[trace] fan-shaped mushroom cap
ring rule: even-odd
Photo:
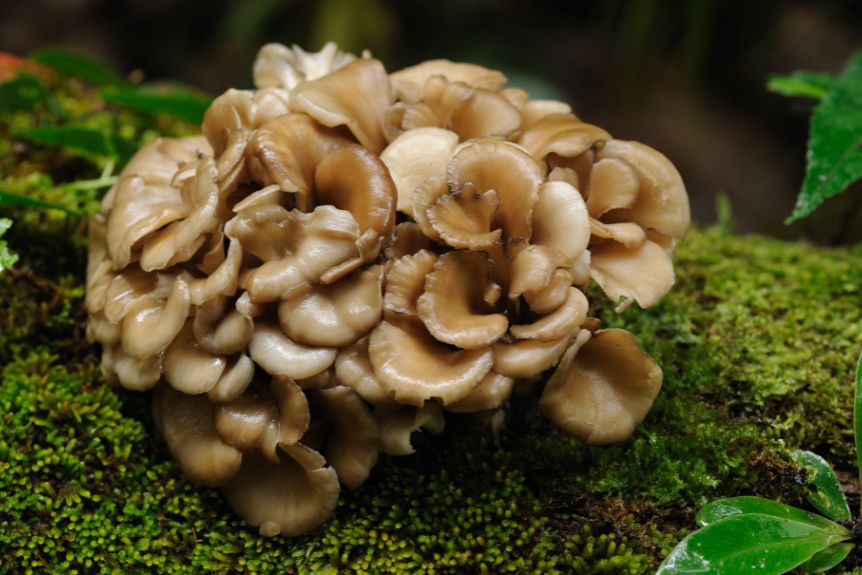
[[[422,405],[427,399],[440,398],[445,405],[464,398],[481,381],[491,368],[493,361],[490,348],[469,350],[454,350],[433,338],[420,323],[413,320],[383,320],[371,334],[369,342],[369,357],[375,373],[383,388],[400,403],[410,405]]]
[[[317,286],[301,296],[283,301],[279,304],[278,315],[283,330],[292,340],[305,345],[328,347],[342,347],[350,344],[369,332],[379,321],[382,310],[382,287],[383,267],[378,265],[355,272],[328,286]]]
[[[339,50],[336,44],[328,41],[319,52],[307,52],[295,45],[289,48],[281,44],[275,43],[266,44],[259,50],[254,63],[253,74],[255,86],[260,89],[270,87],[291,90],[303,80],[315,80],[355,60],[356,56]]]
[[[428,237],[424,235],[418,225],[413,222],[404,222],[396,225],[393,235],[385,249],[386,258],[391,261],[396,260],[404,256],[414,254],[423,249],[428,249],[432,246]]]
[[[406,131],[395,139],[380,155],[380,159],[388,168],[397,189],[397,210],[410,216],[413,216],[413,194],[417,187],[430,177],[445,175],[447,162],[458,143],[458,135],[451,131],[435,127],[426,127]]]
[[[612,301],[618,302],[623,298],[636,301],[643,308],[653,305],[670,290],[675,280],[672,258],[664,248],[652,241],[646,240],[638,247],[630,248],[620,243],[609,241],[591,248],[592,256],[590,264],[590,274]]]
[[[524,379],[536,376],[557,363],[571,341],[571,333],[557,340],[543,341],[536,339],[521,340],[512,342],[496,342],[493,347],[494,364],[493,368],[494,372],[516,379]]]
[[[253,320],[243,315],[235,309],[228,311],[226,309],[228,303],[226,298],[217,298],[197,307],[193,323],[193,329],[195,340],[200,347],[210,353],[215,354],[229,355],[239,353],[245,350],[253,329]]]
[[[433,402],[429,402],[420,407],[407,407],[403,406],[391,407],[376,407],[373,413],[379,427],[381,451],[389,455],[397,456],[413,454],[415,450],[411,442],[411,434],[423,428],[433,434],[441,433],[445,425],[445,418],[439,405]]]
[[[590,216],[597,218],[612,210],[631,208],[637,200],[640,189],[639,179],[632,166],[625,161],[614,157],[608,157],[592,163],[589,182],[589,195],[587,199],[587,206]]]
[[[538,200],[534,208],[532,219],[533,231],[531,243],[546,246],[553,252],[556,265],[560,267],[570,267],[586,248],[590,239],[590,224],[586,204],[577,189],[565,182],[556,181],[543,184],[539,189]]]
[[[351,489],[356,489],[366,480],[377,460],[380,449],[380,438],[377,423],[360,397],[351,388],[340,386],[334,388],[315,391],[315,397],[321,404],[332,427],[332,431],[326,445],[325,457],[336,471],[341,482]]]
[[[446,410],[457,413],[472,413],[499,408],[510,397],[514,384],[514,379],[491,371],[468,396],[452,404],[446,406]]]
[[[317,206],[312,213],[303,213],[297,210],[288,211],[279,206],[263,206],[237,215],[224,227],[228,236],[239,240],[245,249],[263,261],[261,266],[248,272],[240,283],[247,290],[252,301],[263,302],[287,299],[308,291],[314,284],[334,281],[358,267],[369,254],[363,254],[359,246],[364,238],[360,236],[357,222],[349,212],[330,206]],[[332,277],[334,270],[339,273]]]
[[[690,213],[688,197],[680,175],[673,165],[664,155],[650,147],[637,142],[629,141],[611,140],[596,154],[599,160],[606,158],[617,158],[625,161],[636,171],[640,185],[640,189],[637,200],[629,210],[628,219],[647,229],[652,229],[677,240],[684,236],[690,224]]]
[[[135,391],[142,391],[153,388],[160,379],[162,374],[162,354],[141,358],[131,356],[124,352],[121,346],[116,345],[103,348],[108,351],[110,358],[110,367],[119,382],[124,388]]]
[[[501,94],[486,90],[477,89],[461,101],[453,111],[449,120],[449,127],[456,132],[463,142],[475,138],[489,136],[508,136],[517,130],[521,123],[521,116],[517,107],[510,102]]]
[[[232,132],[240,130],[255,130],[268,121],[289,112],[287,94],[279,90],[268,89],[254,91],[229,89],[214,100],[205,113],[201,129],[217,156],[221,155],[228,146],[228,142]]]
[[[389,236],[395,224],[396,212],[396,189],[388,170],[377,156],[358,145],[348,145],[335,150],[322,160],[315,171],[316,195],[316,204],[328,204],[350,212],[357,221],[361,234],[371,229],[382,237]]]
[[[380,385],[377,379],[370,361],[368,351],[369,337],[366,336],[349,346],[339,350],[335,363],[335,374],[339,383],[351,388],[364,400],[374,405],[391,405],[393,401]]]
[[[503,238],[508,242],[524,241],[530,238],[532,231],[531,223],[533,208],[538,198],[538,190],[543,178],[542,168],[525,150],[511,143],[492,140],[476,140],[462,145],[453,155],[448,164],[447,171],[450,189],[457,191],[468,188],[478,194],[482,194],[489,190],[495,190],[499,203],[492,226],[502,228]]]
[[[433,205],[425,209],[424,216],[435,232],[434,237],[454,248],[476,251],[486,250],[501,242],[502,229],[492,229],[493,218],[500,204],[495,189],[488,190],[481,194],[472,192],[469,187],[456,194],[444,194],[438,197]],[[418,199],[414,196],[414,206]],[[419,189],[415,196],[420,196]]]
[[[437,340],[466,349],[485,348],[503,336],[508,328],[508,320],[503,314],[492,313],[493,309],[484,299],[490,281],[489,259],[483,254],[458,251],[450,251],[441,256],[425,279],[424,292],[417,300],[418,316],[428,330]]]
[[[254,376],[254,362],[245,354],[241,354],[228,361],[221,377],[213,388],[206,393],[209,399],[215,402],[223,403],[231,401],[240,396],[252,381]]]
[[[278,325],[263,320],[255,323],[253,334],[249,343],[249,353],[252,359],[268,373],[274,376],[286,376],[294,380],[307,378],[315,375],[325,370],[334,362],[337,350],[329,348],[303,346],[292,341],[287,337]]]
[[[519,339],[536,339],[544,341],[555,341],[574,331],[586,320],[589,304],[584,293],[574,287],[570,287],[565,302],[557,309],[543,316],[535,322],[525,325],[513,325],[510,330],[511,335]]]
[[[599,239],[609,239],[620,243],[629,248],[636,248],[643,244],[647,237],[645,231],[637,224],[630,222],[625,222],[605,224],[598,220],[590,218],[590,227],[593,237]],[[597,242],[596,245],[601,245],[601,242]]]
[[[117,185],[108,193],[103,209],[108,210],[106,226],[106,241],[108,254],[116,270],[126,267],[131,259],[131,253],[139,241],[150,233],[189,214],[189,209],[183,200],[179,189],[172,186],[172,180],[180,165],[196,160],[198,153],[208,153],[210,149],[206,141],[200,136],[179,139],[160,138],[144,146],[121,172]]]
[[[223,489],[229,505],[251,525],[260,526],[260,533],[264,536],[274,536],[280,534],[291,536],[311,531],[331,516],[336,506],[340,489],[335,469],[325,466],[326,461],[319,453],[300,444],[292,445],[279,445],[278,454],[281,463],[275,464],[261,456],[253,453],[246,456],[238,473]]]
[[[557,268],[554,255],[549,248],[539,245],[529,245],[518,253],[512,261],[509,268],[510,280],[508,295],[509,299],[515,299],[526,292],[541,292],[550,286]]]
[[[553,114],[571,115],[572,109],[567,103],[554,100],[528,100],[523,106],[521,110],[521,129],[526,130],[530,128],[543,118]]]
[[[184,474],[192,480],[207,486],[220,486],[231,480],[240,469],[243,457],[239,450],[223,442],[219,437],[214,425],[214,415],[215,405],[208,400],[206,396],[183,394],[167,386],[158,386],[154,395],[153,414],[155,423]]]
[[[413,317],[417,315],[417,301],[424,291],[426,278],[432,271],[438,258],[436,254],[424,249],[412,254],[406,255],[394,260],[385,278],[383,305],[385,311]]]
[[[538,120],[523,132],[518,142],[522,146],[535,158],[542,162],[551,153],[566,157],[575,157],[590,149],[596,142],[610,140],[612,136],[604,130],[596,126],[582,122],[572,114],[549,114]]]
[[[169,297],[165,301],[151,295],[139,298],[129,305],[122,319],[122,333],[121,340],[124,351],[131,356],[142,358],[156,355],[165,349],[181,330],[189,314],[190,304],[190,296],[188,286],[185,281],[180,278],[175,281]]]
[[[573,285],[573,279],[570,273],[564,269],[557,269],[553,274],[551,281],[545,288],[534,291],[525,291],[523,294],[532,311],[539,314],[546,314],[551,312],[556,309],[564,303],[568,296],[568,288]]]
[[[596,332],[579,350],[574,346],[567,351],[557,370],[548,383],[539,401],[539,407],[552,423],[566,433],[583,439],[589,444],[608,444],[626,440],[647,414],[662,385],[662,371],[652,358],[646,354],[634,336],[625,330],[608,329]]]
[[[360,59],[352,62],[318,79],[299,83],[291,92],[291,108],[298,112],[304,112],[325,126],[331,127],[346,125],[361,144],[374,153],[379,153],[387,145],[381,119],[385,110],[393,101],[388,76],[382,64],[376,59]]]
[[[166,350],[164,358],[164,374],[166,379],[174,389],[187,394],[194,395],[208,392],[215,387],[224,373],[227,362],[224,356],[211,354],[203,349],[194,338],[192,321],[189,320]]]
[[[426,81],[433,76],[443,76],[450,82],[461,82],[475,88],[479,88],[494,91],[498,90],[506,83],[507,79],[502,73],[473,64],[452,62],[444,59],[426,61],[420,64],[405,68],[390,75],[391,82],[399,99],[409,102],[419,102],[424,95]]]
[[[206,278],[193,279],[189,282],[190,300],[193,305],[201,305],[220,296],[231,296],[235,294],[238,286],[239,273],[242,263],[242,247],[238,241],[231,239],[226,255],[216,268],[210,270]],[[205,264],[212,264],[212,260],[207,263],[205,259]]]

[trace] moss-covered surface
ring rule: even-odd
[[[629,442],[616,447],[590,448],[555,432],[529,408],[515,408],[498,445],[468,418],[453,418],[443,436],[422,438],[416,456],[382,459],[365,486],[342,496],[336,516],[315,533],[296,539],[263,539],[233,515],[217,492],[190,484],[182,477],[150,423],[147,396],[105,387],[98,374],[96,351],[82,342],[80,226],[55,217],[31,226],[21,217],[15,244],[22,257],[18,269],[0,275],[0,528],[0,573],[89,572],[404,573],[649,573],[692,524],[693,511],[705,501],[723,495],[758,494],[799,504],[806,478],[790,465],[787,448],[802,447],[820,452],[844,472],[853,470],[850,428],[851,365],[860,347],[862,250],[830,250],[754,237],[738,237],[718,228],[692,232],[678,251],[678,286],[661,304],[647,311],[631,309],[618,316],[606,308],[595,310],[607,323],[630,328],[665,369],[665,386],[650,416]]]

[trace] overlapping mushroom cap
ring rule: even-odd
[[[392,456],[413,453],[411,435],[419,430],[440,433],[447,412],[474,413],[505,408],[517,380],[546,383],[538,406],[559,429],[595,444],[625,440],[646,415],[661,386],[661,370],[627,331],[598,329],[584,290],[591,277],[620,308],[635,300],[644,308],[659,300],[673,284],[672,250],[689,225],[688,202],[679,174],[665,157],[643,144],[614,140],[605,130],[579,120],[563,102],[532,100],[524,89],[506,88],[503,74],[474,65],[432,60],[389,75],[378,60],[341,53],[332,43],[316,54],[271,43],[261,49],[254,70],[256,90],[227,90],[207,110],[200,137],[151,141],[128,164],[91,223],[87,285],[88,337],[102,344],[105,379],[133,390],[154,389],[154,418],[185,475],[202,484],[221,487],[233,508],[264,535],[295,535],[312,529],[332,514],[342,485],[355,490],[367,479],[381,451]]]

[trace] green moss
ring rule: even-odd
[[[665,369],[665,386],[652,412],[630,442],[610,448],[587,447],[554,431],[531,408],[515,409],[498,448],[464,418],[454,417],[443,436],[425,439],[414,457],[382,459],[365,486],[343,494],[335,517],[316,532],[298,539],[264,539],[234,516],[216,491],[194,486],[183,479],[150,423],[147,396],[108,388],[100,381],[96,355],[82,341],[80,273],[70,273],[84,261],[78,227],[50,220],[38,231],[49,245],[66,237],[65,265],[51,266],[51,252],[33,240],[23,244],[22,263],[41,271],[0,275],[0,361],[4,366],[0,392],[0,573],[155,571],[163,572],[332,573],[649,573],[692,524],[693,511],[705,501],[719,496],[755,493],[799,504],[806,480],[789,462],[786,448],[804,447],[821,453],[842,469],[852,469],[850,422],[850,373],[859,337],[862,252],[829,250],[753,237],[737,237],[719,229],[692,232],[678,251],[678,287],[656,308],[613,314],[606,305],[595,310],[608,324],[630,328]]]

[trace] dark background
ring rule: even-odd
[[[862,191],[858,187],[828,203],[809,219],[790,227],[783,226],[802,181],[810,101],[784,98],[766,91],[765,82],[770,73],[785,73],[798,69],[838,72],[862,42],[862,3],[855,1],[606,0],[602,2],[501,0],[321,0],[316,2],[293,0],[33,0],[25,2],[2,1],[0,9],[0,50],[21,54],[46,45],[72,47],[109,61],[123,74],[142,69],[148,78],[177,78],[216,94],[230,86],[250,87],[253,57],[261,43],[276,41],[315,50],[331,39],[350,52],[368,48],[392,70],[433,57],[472,61],[504,70],[513,85],[524,86],[536,97],[555,97],[571,102],[578,115],[609,130],[618,138],[639,140],[658,148],[676,163],[689,189],[695,221],[715,222],[717,197],[728,197],[738,229],[785,237],[806,237],[825,243],[842,243],[862,239]]]

